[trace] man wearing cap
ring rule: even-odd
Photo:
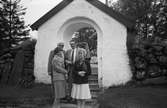
[[[51,63],[54,56],[54,50],[57,48],[63,51],[64,45],[64,43],[63,42],[59,42],[57,45],[57,47],[53,50],[50,51],[48,63],[48,74],[50,75],[52,71]]]
[[[53,71],[52,68],[53,70],[52,65],[52,61],[55,54],[55,51],[56,49],[64,52],[63,50],[64,46],[64,43],[62,42],[60,42],[58,43],[56,48],[50,51],[48,62],[48,73],[51,77],[52,83],[53,85],[53,74],[52,73]],[[53,87],[53,91],[54,91],[54,86],[51,87]],[[55,92],[53,92],[53,93],[54,93]],[[53,94],[53,96],[54,96],[54,95]]]

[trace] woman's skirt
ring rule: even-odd
[[[55,98],[57,99],[64,98],[66,95],[66,81],[62,80],[57,80],[59,81],[54,81],[54,86]]]
[[[89,84],[73,84],[72,89],[71,97],[75,99],[91,99],[90,88],[89,89]]]

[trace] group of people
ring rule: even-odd
[[[58,43],[56,48],[50,52],[48,63],[48,74],[51,76],[53,88],[54,88],[54,100],[53,107],[56,108],[60,108],[61,104],[60,103],[60,99],[65,98],[65,97],[71,100],[73,99],[77,100],[77,104],[78,108],[84,108],[85,106],[85,102],[87,99],[91,99],[90,89],[89,86],[88,81],[88,77],[91,73],[90,60],[90,54],[89,49],[87,44],[81,43],[76,43],[75,40],[72,40],[68,43],[70,43],[71,49],[69,49],[66,51],[63,50],[64,46],[64,44],[65,43],[61,42]]]

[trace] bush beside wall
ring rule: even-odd
[[[128,54],[129,52],[130,63],[131,69],[133,73],[133,79],[136,80],[141,80],[139,81],[149,78],[153,78],[163,76],[167,76],[167,42],[163,40],[161,41],[154,41],[145,40],[147,41],[143,41],[141,44],[137,44],[132,47],[134,48],[129,49]]]

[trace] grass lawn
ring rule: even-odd
[[[5,108],[5,106],[9,106],[13,108],[36,108],[41,107],[45,105],[51,104],[53,100],[52,91],[51,85],[39,84],[35,84],[33,88],[26,89],[24,88],[8,86],[0,86],[0,108]]]
[[[35,85],[31,88],[23,88],[19,87],[5,86],[0,86],[0,97],[8,97],[19,98],[23,98],[28,96],[29,97],[34,97],[32,98],[37,97],[42,97],[40,96],[44,97],[48,97],[51,96],[52,88],[51,90],[51,86],[49,83],[48,85],[44,84],[37,84]]]
[[[52,108],[53,98],[53,94],[51,85],[41,84],[35,84],[33,88],[32,88],[27,89],[23,88],[8,86],[0,86],[0,108]],[[76,108],[76,104],[64,103],[62,103],[62,108]],[[86,108],[97,108],[96,105],[92,104],[88,104],[87,103]]]
[[[100,95],[98,99],[98,103],[100,104],[99,108],[167,108],[167,80],[165,83],[151,84],[146,84],[139,86],[129,86],[111,87],[106,90]],[[52,90],[51,85],[39,84],[35,84],[33,88],[26,89],[17,87],[5,86],[0,86],[0,108],[50,108],[51,105],[53,100]],[[61,108],[77,108],[75,107],[70,107],[70,105],[66,104],[64,104],[65,106]],[[85,108],[95,108],[91,106],[93,105],[90,106]]]
[[[119,87],[111,87],[104,91],[104,93],[100,95],[98,99],[100,106],[100,108],[167,108],[167,82],[159,84],[151,83],[153,84],[148,83],[141,86],[137,86]]]

